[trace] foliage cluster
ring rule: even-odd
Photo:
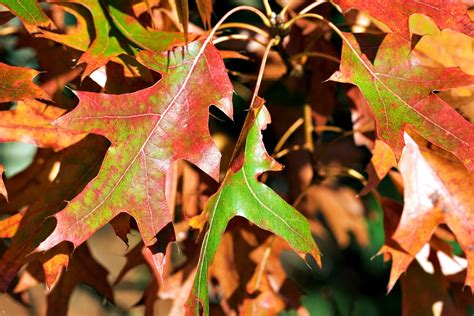
[[[85,285],[105,302],[98,313],[266,315],[372,315],[401,312],[405,315],[460,315],[472,311],[474,276],[474,225],[472,189],[474,185],[474,11],[462,0],[391,0],[273,1],[151,0],[0,0],[0,156],[0,277],[1,303],[52,315],[64,315],[77,308],[68,303],[78,287]],[[120,259],[100,258],[117,239],[121,244]],[[15,147],[28,161],[21,167],[13,156]],[[392,262],[388,275],[381,258]],[[402,304],[399,312],[396,301],[401,290]],[[387,281],[390,294],[386,297],[383,288]]]

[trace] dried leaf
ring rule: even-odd
[[[474,184],[474,176],[456,161],[445,158],[437,153],[422,149],[405,133],[405,141],[406,145],[399,163],[399,169],[403,177],[405,188],[405,203],[400,223],[393,234],[386,233],[391,236],[379,253],[388,253],[392,258],[392,269],[388,288],[391,289],[399,277],[408,267],[410,263],[423,246],[429,241],[436,227],[444,222],[452,230],[463,250],[469,263],[465,284],[472,287],[474,283],[474,273],[472,267],[472,263],[474,259],[474,253],[470,246],[473,242],[472,237],[473,224],[472,215],[473,210],[472,195],[469,190]]]
[[[353,233],[359,245],[365,246],[369,243],[369,238],[364,216],[364,208],[361,202],[356,196],[356,192],[348,188],[333,189],[323,185],[314,185],[306,190],[305,197],[302,202],[296,206],[306,214],[314,214],[320,210],[339,245],[343,248],[348,247],[350,240],[349,232]]]

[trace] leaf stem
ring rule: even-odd
[[[292,134],[304,123],[304,119],[301,117],[300,117],[288,128],[279,140],[276,145],[274,149],[274,152],[278,153],[282,148],[283,146]]]
[[[322,4],[327,2],[329,1],[323,0],[319,1],[317,1],[309,5],[300,11],[299,14],[300,15],[308,13],[313,9]]]
[[[310,105],[305,103],[304,108],[304,125],[305,139],[305,143],[304,147],[312,154],[314,152],[313,135],[314,128],[312,114],[312,110]]]
[[[276,41],[273,37],[272,39],[270,39],[266,46],[264,54],[262,58],[261,64],[258,75],[256,84],[255,85],[254,92],[250,104],[252,105],[255,101],[257,97],[263,77],[265,68],[270,51]]]
[[[221,36],[214,40],[212,44],[216,45],[227,41],[234,40],[253,41],[263,46],[266,46],[266,43],[263,42],[253,36],[251,36],[247,34],[230,34],[232,35]]]
[[[274,154],[273,157],[276,159],[282,158],[284,156],[290,153],[291,152],[295,151],[304,150],[305,148],[305,146],[299,145],[294,145],[292,146],[284,149]]]
[[[232,15],[237,12],[242,11],[247,11],[252,12],[259,16],[262,20],[265,25],[269,27],[271,27],[271,23],[270,21],[262,12],[255,8],[250,6],[239,6],[237,7],[232,9],[225,14],[216,24],[212,29],[207,37],[204,45],[204,49],[210,41],[217,31],[225,21],[226,20]]]
[[[314,13],[305,13],[297,16],[285,23],[283,27],[285,29],[289,28],[297,21],[301,19],[307,18],[311,18],[322,21],[328,24],[329,27],[345,42],[351,47],[352,47],[351,43],[346,38],[341,30],[331,22],[326,19],[326,18],[318,14]]]
[[[279,14],[280,17],[284,17],[289,8],[294,1],[295,0],[289,0],[287,3],[282,9]]]
[[[221,25],[218,29],[219,30],[230,28],[239,28],[249,30],[253,32],[257,33],[268,39],[269,38],[269,34],[261,29],[255,26],[245,23],[232,22],[230,23],[225,23]]]
[[[271,16],[273,12],[270,5],[268,0],[263,0],[263,4],[267,15],[267,17],[270,17]]]

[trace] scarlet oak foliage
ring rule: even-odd
[[[470,189],[474,184],[474,175],[456,161],[445,158],[436,153],[421,149],[406,133],[405,138],[406,146],[403,151],[399,164],[399,168],[403,177],[405,188],[404,208],[398,227],[380,252],[390,254],[392,258],[392,269],[388,288],[392,288],[399,277],[408,267],[414,257],[430,239],[435,229],[439,224],[446,223],[453,232],[465,253],[469,263],[474,260],[473,244],[474,242],[472,232],[474,228],[473,209],[473,199]],[[465,284],[472,288],[474,284],[474,272],[471,263],[468,267]]]
[[[470,18],[467,11],[468,5],[466,2],[455,0],[451,1],[437,0],[420,1],[412,0],[373,0],[369,1],[361,0],[334,0],[334,3],[338,4],[345,12],[352,8],[368,12],[372,16],[386,24],[394,32],[399,32],[408,39],[409,35],[408,21],[411,15],[416,13],[426,15],[433,19],[440,28],[449,28],[466,34],[472,36],[474,35],[474,24]]]
[[[474,77],[468,75],[457,68],[437,68],[421,66],[417,60],[410,52],[410,42],[395,34],[388,34],[384,36],[379,47],[375,46],[379,39],[368,36],[357,37],[348,33],[343,34],[347,40],[343,45],[340,71],[335,73],[331,78],[336,81],[356,84],[371,107],[376,120],[378,137],[392,148],[398,157],[403,149],[403,131],[408,128],[412,129],[429,141],[452,153],[465,164],[468,169],[474,170],[474,126],[466,120],[447,103],[432,92],[436,90],[445,90],[474,84]],[[369,60],[369,56],[375,58],[373,63]]]
[[[163,54],[144,52],[140,55],[141,62],[164,75],[163,79],[151,87],[134,93],[119,95],[111,95],[86,92],[77,92],[80,102],[76,109],[57,120],[55,124],[64,128],[103,135],[110,140],[111,144],[98,175],[64,210],[55,215],[57,225],[53,233],[39,246],[40,250],[48,249],[64,240],[72,241],[76,247],[120,213],[124,212],[134,216],[146,246],[156,244],[156,236],[170,221],[165,193],[166,177],[172,163],[179,159],[185,159],[193,163],[214,178],[218,178],[220,154],[207,131],[208,107],[213,104],[232,117],[232,88],[217,50],[210,44],[204,46],[200,41],[189,45],[186,52],[179,51]],[[163,259],[161,254],[155,254],[157,269],[162,270]]]
[[[211,28],[211,18],[229,12],[229,2],[204,0],[75,0],[0,0],[0,24],[16,16],[24,27],[13,21],[0,30],[0,59],[15,65],[25,64],[24,53],[38,70],[0,64],[0,142],[25,142],[39,147],[30,167],[8,179],[0,165],[0,290],[24,303],[34,303],[32,286],[45,283],[49,315],[66,315],[70,298],[78,284],[87,283],[109,301],[110,313],[122,314],[133,305],[145,305],[144,315],[158,314],[275,314],[283,311],[315,313],[306,304],[314,298],[340,311],[365,307],[368,293],[338,288],[341,279],[354,280],[351,290],[374,279],[377,268],[367,273],[366,261],[377,249],[392,261],[389,290],[405,271],[409,273],[401,282],[404,315],[430,313],[434,303],[442,301],[444,314],[462,313],[473,300],[469,291],[461,291],[463,284],[474,287],[474,229],[472,188],[474,165],[473,88],[472,49],[474,25],[468,14],[466,0],[381,0],[287,1],[286,8],[273,15],[281,1],[264,2],[249,0],[246,6],[232,9],[205,40],[199,37]],[[328,270],[308,272],[295,268],[290,275],[306,275],[318,284],[299,284],[309,288],[308,297],[287,277],[287,268],[297,261],[283,253],[291,249],[306,260],[311,254],[320,266],[322,261],[312,231],[327,251]],[[103,267],[93,256],[89,246],[104,264],[110,259],[100,246],[107,230],[89,238],[109,223],[122,241],[137,244],[126,256],[127,264]],[[213,141],[209,129],[209,107],[215,106],[232,119],[233,86],[239,95],[236,107],[247,117],[235,145],[236,125],[212,121]],[[291,168],[278,174],[283,167],[266,152],[262,134],[271,118],[260,97],[260,88],[265,93],[276,124],[265,132],[276,145],[274,154]],[[143,265],[149,270],[148,283],[138,302],[123,299],[123,289],[144,275],[136,267]],[[355,33],[344,33],[328,20],[337,15],[331,4],[336,3],[345,12],[352,8],[366,13],[349,13],[345,24]],[[430,259],[436,274],[426,275],[413,260],[427,243],[432,249]],[[449,277],[441,258],[455,254],[457,262],[467,262],[468,268]],[[343,273],[335,278],[342,263],[356,252],[364,256],[360,263],[343,267]],[[379,202],[383,208],[385,244],[380,240],[381,213],[372,206]],[[361,200],[354,189],[361,186],[347,176],[367,184],[360,194],[372,194]],[[350,123],[346,93],[355,102]],[[175,240],[179,251],[164,253],[167,245]],[[249,111],[242,110],[242,102],[254,95]],[[365,182],[363,173],[370,149],[372,153]],[[395,198],[404,191],[404,205],[390,201]],[[220,170],[221,149],[229,166]],[[343,38],[341,59],[335,36]],[[336,82],[356,85],[351,91]],[[112,286],[107,272],[118,276]],[[453,245],[457,242],[464,252],[460,255]],[[388,173],[391,180],[377,186]],[[132,239],[137,228],[142,240]],[[261,59],[261,73],[254,70]],[[331,72],[333,83],[325,83]],[[355,292],[357,301],[347,298]],[[269,188],[274,185],[283,196]],[[1,163],[10,168],[8,158]],[[223,59],[235,59],[224,65]]]
[[[246,121],[232,161],[229,169],[218,191],[209,199],[204,212],[197,221],[201,223],[205,217],[209,222],[209,226],[203,241],[193,288],[187,303],[187,310],[189,314],[199,314],[201,305],[205,314],[209,314],[208,299],[207,276],[208,267],[211,263],[228,222],[235,216],[240,216],[244,217],[261,228],[268,230],[282,237],[296,251],[304,258],[304,254],[310,254],[320,263],[319,251],[311,235],[309,223],[305,218],[268,187],[256,180],[264,172],[281,170],[282,166],[269,156],[265,149],[262,139],[261,130],[265,129],[270,120],[268,111],[263,106],[263,99],[257,99]]]

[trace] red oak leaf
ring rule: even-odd
[[[434,144],[452,153],[470,170],[474,170],[474,125],[467,121],[447,103],[433,92],[474,85],[474,77],[464,73],[459,68],[429,67],[421,65],[419,61],[411,52],[411,42],[394,33],[384,35],[383,39],[378,36],[362,36],[344,33],[345,40],[343,46],[340,71],[335,73],[331,78],[336,81],[354,84],[358,86],[372,110],[376,121],[377,133],[380,139],[392,148],[396,156],[400,155],[404,145],[403,132],[407,129],[413,129],[420,135]]]
[[[40,250],[48,249],[66,239],[78,246],[117,215],[124,212],[134,217],[146,246],[151,247],[157,268],[162,269],[163,255],[156,249],[163,246],[156,243],[170,242],[173,236],[168,236],[167,240],[157,240],[157,235],[171,220],[168,211],[165,189],[167,175],[174,160],[185,159],[193,163],[214,178],[218,178],[220,155],[211,138],[208,129],[208,107],[214,104],[228,115],[232,116],[232,88],[219,53],[211,44],[205,45],[201,42],[195,42],[188,45],[186,51],[178,50],[164,54],[144,51],[138,56],[142,63],[162,74],[163,79],[151,87],[137,92],[120,95],[113,95],[84,92],[77,92],[80,102],[78,107],[57,121],[57,125],[66,128],[103,135],[113,143],[107,153],[98,176],[62,211],[55,215],[57,225],[53,233],[39,246]]]

